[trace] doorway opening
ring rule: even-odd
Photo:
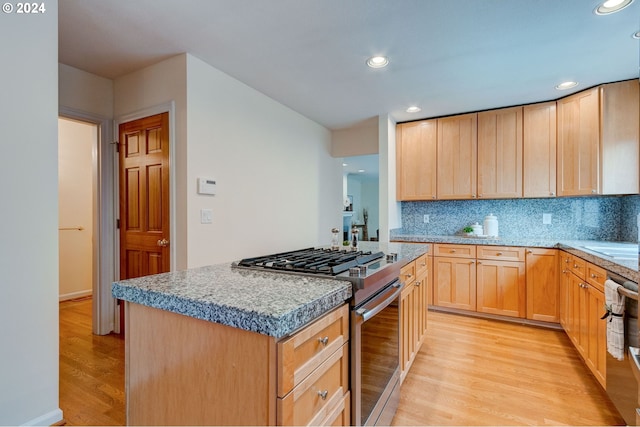
[[[59,118],[58,127],[58,172],[59,194],[59,300],[63,301],[88,297],[93,295],[97,250],[94,246],[94,237],[96,220],[96,208],[97,178],[96,155],[98,147],[98,140],[99,125],[65,118]]]
[[[343,195],[344,199],[343,216],[343,234],[344,240],[350,240],[351,230],[355,227],[358,231],[358,239],[364,241],[375,241],[379,239],[379,154],[344,157],[343,160]]]

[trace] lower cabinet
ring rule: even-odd
[[[606,321],[601,319],[604,313],[604,281],[606,277],[606,271],[596,266],[565,252],[562,251],[560,264],[563,268],[560,283],[560,318],[563,328],[572,341],[587,366],[602,386],[606,388]]]
[[[400,299],[400,326],[401,330],[400,349],[400,359],[401,381],[403,381],[424,340],[427,328],[427,312],[429,299],[430,275],[429,257],[425,254],[402,268],[400,276],[400,280],[405,284]]]
[[[560,321],[559,314],[559,283],[558,251],[555,249],[533,248],[528,248],[525,254],[526,276],[526,299],[527,303],[526,314],[526,318],[533,320],[558,323]]]
[[[476,246],[445,244],[434,245],[433,272],[433,304],[437,306],[474,311],[476,310]]]
[[[345,425],[350,424],[349,378],[349,311],[347,305],[329,313],[295,334],[277,344],[278,375],[277,382],[277,425],[324,425],[328,424]]]
[[[477,271],[477,301],[476,310],[480,312],[505,316],[521,318],[525,318],[526,308],[524,248],[502,247],[487,247],[478,249]]]

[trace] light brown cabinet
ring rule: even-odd
[[[556,133],[557,129],[556,122],[556,102],[547,102],[524,106],[523,111],[523,196],[541,198],[556,196]]]
[[[523,107],[518,107],[507,108],[487,111],[478,113],[477,124],[477,172],[478,176],[477,187],[477,198],[517,198],[522,197],[523,191],[522,183],[523,171]]]
[[[437,137],[437,123],[435,119],[401,124],[397,126],[396,135],[397,198],[402,201],[419,200],[430,200],[436,198],[436,159]]]
[[[476,199],[477,192],[477,114],[473,113],[437,119],[437,199]]]
[[[600,194],[637,194],[640,187],[638,168],[640,164],[639,130],[640,126],[638,84],[636,80],[602,85],[577,93],[557,101],[558,169],[558,195],[565,196]]]
[[[401,318],[400,345],[400,359],[401,381],[403,381],[424,341],[427,327],[427,315],[430,281],[429,257],[425,254],[403,267],[400,274],[400,279],[405,285],[400,297],[400,314]]]
[[[562,252],[561,256],[563,260],[560,264],[564,266],[561,283],[561,292],[566,294],[561,300],[561,323],[565,331],[593,374],[603,387],[606,387],[606,321],[601,319],[604,312],[604,281],[606,277],[606,271],[575,256]]]
[[[525,318],[526,308],[524,248],[502,247],[485,247],[478,251],[477,268],[477,300],[476,311],[486,313],[519,318]]]
[[[559,290],[558,259],[558,254],[556,249],[533,248],[527,248],[525,252],[526,278],[526,285],[527,319],[556,323],[560,321],[559,305],[560,301]]]
[[[433,272],[433,304],[438,306],[472,311],[476,311],[476,246],[470,245],[434,244]]]

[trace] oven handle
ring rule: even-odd
[[[381,303],[377,304],[373,309],[368,309],[364,307],[355,310],[356,314],[362,317],[364,323],[384,309],[394,301],[401,293],[403,284],[398,279],[390,286],[396,289],[392,294]]]

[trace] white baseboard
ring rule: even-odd
[[[59,301],[64,301],[69,300],[86,297],[92,295],[92,291],[93,290],[90,289],[86,290],[80,291],[64,294],[59,295]]]
[[[62,410],[58,408],[48,413],[36,418],[29,421],[23,424],[25,426],[49,426],[60,423],[63,419],[63,414]]]

